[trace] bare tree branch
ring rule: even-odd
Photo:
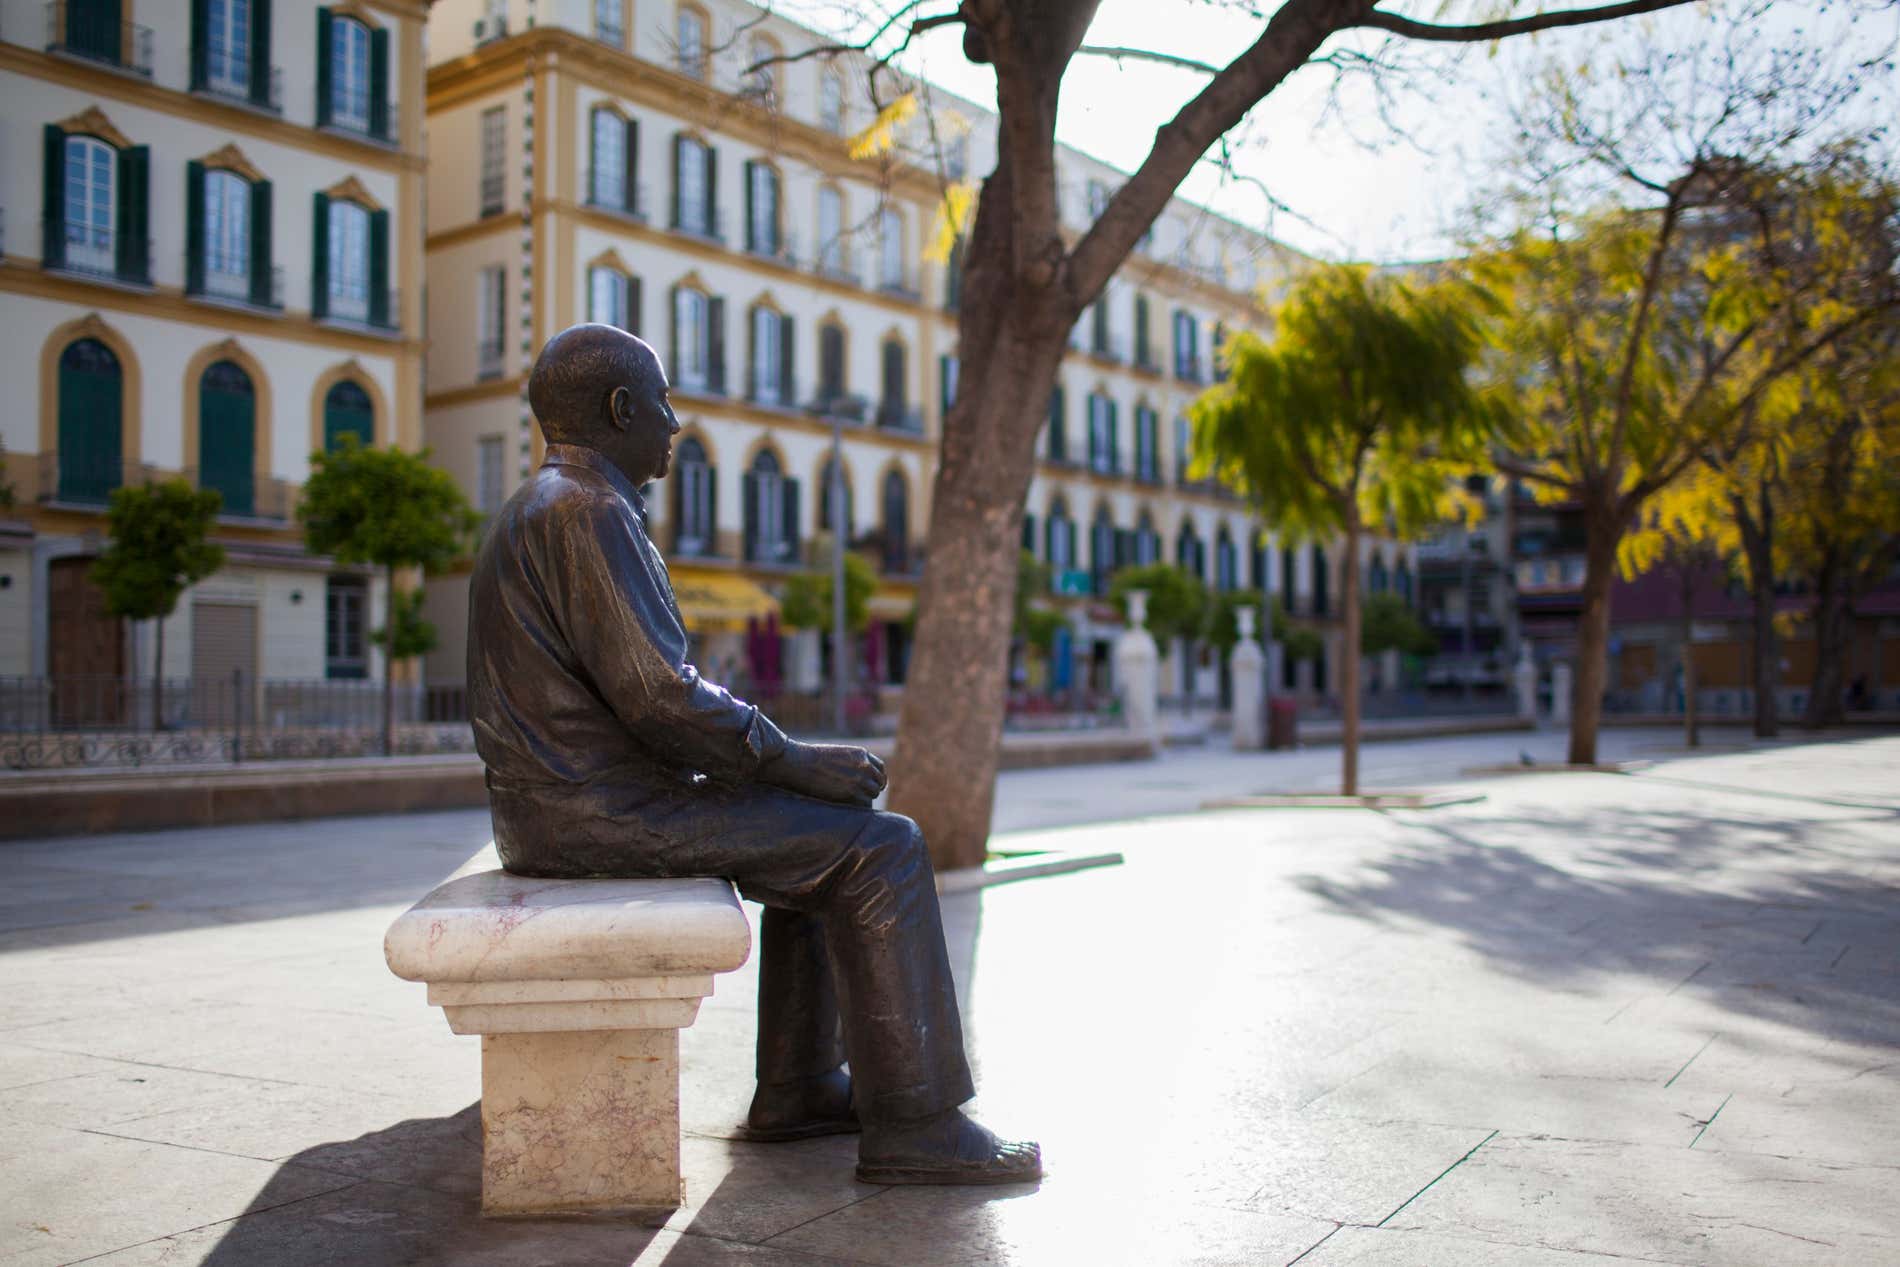
[[[1384,30],[1406,38],[1442,42],[1482,42],[1550,29],[1595,23],[1681,6],[1691,0],[1626,0],[1622,3],[1577,10],[1561,10],[1514,19],[1467,25],[1441,25],[1423,22],[1378,10],[1372,11],[1353,24],[1360,27]]]
[[[1141,60],[1193,71],[1211,76],[1219,73],[1219,68],[1206,62],[1161,52],[1125,46],[1085,45],[1076,48],[1077,55],[1101,56],[1120,62],[1124,60]]]

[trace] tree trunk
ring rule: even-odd
[[[1341,795],[1349,797],[1358,796],[1358,754],[1361,714],[1360,682],[1361,670],[1361,610],[1359,546],[1360,527],[1356,508],[1349,508],[1345,520],[1345,557],[1342,570],[1342,644],[1340,683],[1342,710],[1342,754]]]
[[[1586,569],[1582,594],[1583,608],[1579,621],[1567,762],[1574,765],[1595,765],[1597,758],[1597,743],[1606,678],[1610,617],[1610,593],[1622,524],[1612,508],[1586,506]]]
[[[1684,739],[1686,748],[1699,747],[1699,733],[1693,641],[1693,605],[1696,587],[1693,559],[1683,558],[1678,560],[1681,612],[1681,667],[1684,698]]]
[[[386,570],[385,625],[387,640],[385,647],[382,710],[382,751],[385,756],[394,755],[394,700],[395,636],[396,572],[393,565]]]
[[[155,647],[154,672],[152,688],[153,717],[152,728],[154,732],[164,729],[163,698],[163,682],[164,616],[154,617]]]
[[[1757,505],[1752,512],[1745,497],[1735,496],[1731,500],[1749,569],[1752,625],[1751,665],[1754,700],[1754,733],[1757,738],[1773,738],[1778,732],[1779,659],[1777,638],[1774,626],[1773,505],[1765,480],[1758,490]]]
[[[1815,661],[1803,723],[1805,727],[1813,729],[1844,724],[1843,693],[1845,688],[1851,629],[1850,612],[1844,566],[1839,549],[1828,549],[1816,577],[1817,590],[1812,617],[1815,641]]]

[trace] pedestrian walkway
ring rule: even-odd
[[[730,1139],[749,1097],[755,972],[725,976],[683,1044],[688,1205],[661,1230],[591,1222],[479,1220],[478,1050],[383,967],[379,939],[390,918],[486,839],[484,815],[462,812],[8,844],[0,911],[0,1261],[30,1264],[707,1264],[1283,1264],[1883,1263],[1900,1260],[1900,875],[1900,739],[1880,737],[1679,754],[1654,731],[1615,735],[1603,755],[1657,759],[1643,774],[1505,777],[1472,783],[1486,801],[1426,812],[1194,810],[1222,795],[1325,787],[1338,754],[1173,753],[1151,765],[1012,772],[999,793],[1000,846],[1121,850],[1127,865],[947,896],[946,920],[986,1122],[1042,1139],[1049,1175],[1038,1189],[883,1189],[854,1182],[849,1139],[757,1146]],[[1543,734],[1383,745],[1367,751],[1369,782],[1445,785],[1461,768],[1558,745]]]

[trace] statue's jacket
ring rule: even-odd
[[[761,711],[702,678],[687,657],[687,639],[664,561],[650,540],[641,493],[605,455],[580,445],[551,444],[544,463],[492,519],[475,562],[469,590],[468,690],[475,745],[486,766],[498,851],[510,869],[543,874],[597,873],[588,857],[637,841],[642,806],[656,801],[674,804],[700,787],[749,783],[786,748],[786,736]]]

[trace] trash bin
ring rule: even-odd
[[[1289,749],[1297,747],[1297,700],[1287,697],[1272,697],[1268,703],[1268,722],[1267,745],[1269,749]]]

